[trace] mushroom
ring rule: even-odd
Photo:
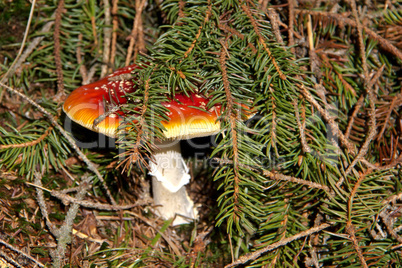
[[[164,133],[166,140],[155,145],[160,149],[153,154],[153,161],[149,162],[150,169],[149,173],[152,177],[153,198],[156,205],[160,205],[157,210],[157,214],[163,218],[168,219],[176,216],[173,225],[188,223],[197,218],[197,212],[192,201],[187,194],[184,186],[189,182],[190,178],[187,167],[181,153],[179,140],[212,135],[218,133],[220,129],[218,118],[221,112],[221,104],[216,104],[206,111],[209,99],[201,94],[192,93],[188,96],[176,93],[173,99],[161,104],[168,109],[167,115],[170,120],[161,122],[165,128]],[[89,129],[111,137],[115,137],[119,126],[126,115],[114,104],[127,104],[126,94],[135,91],[136,87],[130,75],[134,70],[141,68],[135,64],[120,69],[100,80],[91,84],[81,86],[73,91],[66,100],[62,109],[71,120]]]

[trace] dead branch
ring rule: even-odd
[[[343,16],[339,14],[321,11],[317,11],[305,10],[294,9],[294,12],[301,15],[306,14],[310,14],[314,16],[318,16],[330,18],[335,19],[338,23],[342,23],[350,25],[354,27],[358,27],[355,21],[351,19],[346,18]],[[402,60],[402,52],[388,41],[380,36],[372,30],[365,26],[362,26],[362,27],[367,35],[371,37],[373,39],[379,42],[380,46],[387,51],[391,53],[401,60]]]
[[[43,264],[31,256],[16,248],[8,243],[2,239],[0,237],[0,244],[4,245],[4,246],[13,251],[23,256],[33,262],[38,266],[41,267],[46,267]],[[2,255],[3,257],[5,256],[3,255]],[[19,265],[18,262],[17,264]],[[23,266],[18,266],[21,267]]]
[[[64,10],[64,0],[60,0],[57,7],[56,11],[55,22],[55,26],[53,35],[54,41],[54,50],[55,64],[57,76],[57,93],[54,97],[54,99],[58,102],[63,102],[66,96],[64,90],[64,81],[63,70],[60,52],[61,51],[60,44],[60,30],[63,8]]]
[[[321,231],[331,226],[331,224],[325,223],[315,227],[311,228],[305,231],[299,233],[295,235],[281,240],[268,246],[254,252],[246,254],[242,256],[237,260],[228,265],[225,266],[225,268],[235,267],[235,266],[246,263],[246,262],[257,259],[261,255],[266,252],[271,251],[277,248],[285,245],[293,241],[310,235]]]

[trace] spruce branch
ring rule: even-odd
[[[235,36],[241,39],[242,40],[246,39],[245,38],[244,34],[241,33],[235,29],[229,26],[222,21],[223,22],[219,23],[218,27],[223,31],[230,33]],[[252,43],[248,42],[248,47],[250,47],[253,53],[256,54],[258,51],[254,45]]]
[[[234,190],[233,194],[234,212],[234,217],[235,223],[238,219],[240,210],[238,206],[239,188],[240,180],[238,172],[239,159],[238,150],[238,141],[236,123],[236,116],[234,113],[234,105],[232,93],[231,94],[229,79],[227,71],[226,62],[226,58],[230,57],[227,46],[227,39],[221,42],[222,47],[220,52],[220,56],[219,63],[220,63],[222,79],[226,97],[227,103],[227,110],[226,119],[229,123],[233,150],[233,157],[234,179]]]
[[[245,13],[249,19],[252,25],[254,30],[258,37],[259,42],[263,45],[264,49],[267,53],[272,62],[272,63],[275,67],[279,75],[279,76],[282,80],[286,80],[286,76],[281,70],[276,60],[272,54],[265,41],[261,33],[260,32],[258,24],[251,11],[248,5],[244,3],[240,6]]]
[[[55,117],[44,108],[33,100],[24,94],[0,82],[0,86],[18,95],[35,107],[42,113],[47,117],[48,117],[50,121],[59,131],[66,139],[70,145],[76,152],[86,164],[91,171],[94,172],[97,177],[101,182],[108,197],[113,205],[117,204],[111,194],[102,176],[99,172],[95,166],[78,147],[75,142],[70,136],[58,123]]]
[[[269,251],[271,251],[279,247],[286,245],[291,242],[310,235],[321,231],[331,226],[331,224],[325,223],[324,223],[316,227],[313,227],[307,230],[287,238],[285,238],[277,242],[263,248],[259,250],[247,254],[242,256],[238,259],[230,264],[225,266],[225,268],[229,268],[237,266],[256,259],[263,254]]]
[[[0,149],[18,148],[28,147],[30,146],[34,146],[41,142],[42,141],[49,135],[50,131],[52,131],[53,127],[54,126],[50,126],[40,137],[35,140],[28,142],[16,144],[14,144],[0,145]]]
[[[239,163],[238,165],[243,168],[259,172],[264,176],[271,179],[271,180],[282,181],[292,182],[297,184],[309,186],[309,187],[323,190],[332,196],[334,196],[335,195],[328,186],[313,182],[282,174],[277,172],[273,172],[268,170],[266,170],[261,167],[255,167]],[[214,156],[213,160],[216,161],[222,165],[233,165],[233,161],[228,159],[222,159],[215,157]]]
[[[365,259],[363,255],[362,249],[360,247],[356,237],[356,232],[355,227],[352,222],[353,212],[353,201],[356,194],[359,188],[366,177],[366,176],[370,174],[372,170],[368,169],[364,174],[361,174],[354,186],[348,200],[348,221],[347,221],[345,230],[350,236],[350,238],[361,262],[363,266],[363,267],[367,268],[368,266]]]
[[[376,126],[375,103],[376,98],[373,89],[373,80],[370,80],[368,68],[367,64],[365,48],[363,39],[362,26],[360,22],[359,17],[357,13],[356,4],[355,0],[351,0],[352,11],[355,17],[358,31],[360,52],[360,56],[363,64],[362,65],[364,73],[364,82],[369,101],[370,109],[370,115],[368,124],[369,128],[368,133],[365,140],[358,153],[352,162],[348,167],[346,171],[344,176],[340,178],[336,185],[338,188],[342,185],[343,181],[350,173],[354,167],[366,154],[369,148],[370,144],[375,137],[376,133]],[[383,69],[384,65],[380,68]],[[375,77],[379,78],[379,75]]]
[[[185,8],[186,2],[183,0],[179,0],[179,2],[178,7],[179,5],[178,18],[180,19],[185,17],[184,10],[184,6]]]
[[[344,23],[350,25],[354,27],[357,27],[357,23],[353,20],[345,17],[339,14],[329,12],[321,11],[302,10],[298,9],[294,9],[295,14],[301,14],[299,15],[309,14],[315,16],[334,19],[338,24]],[[402,60],[402,52],[388,41],[389,40],[385,39],[372,30],[365,26],[362,26],[362,28],[369,37],[379,42],[379,43],[382,48],[396,56],[398,59]]]
[[[356,150],[354,146],[345,136],[341,131],[339,127],[335,121],[335,118],[329,114],[329,112],[325,109],[318,103],[310,92],[306,89],[304,85],[299,85],[302,94],[303,94],[307,101],[309,101],[317,110],[323,118],[330,126],[332,131],[336,137],[340,140],[342,145],[346,147],[350,153],[355,154]]]
[[[130,165],[140,160],[144,166],[148,167],[148,163],[142,155],[139,148],[144,148],[148,144],[152,148],[153,146],[149,143],[148,138],[150,138],[146,135],[145,128],[148,128],[145,118],[146,118],[146,114],[148,110],[149,100],[149,83],[150,77],[145,82],[143,96],[144,99],[143,102],[139,121],[137,125],[136,133],[136,139],[134,145],[126,151],[118,156],[124,157],[124,160],[119,163],[118,168],[124,164],[124,166],[122,171],[123,173],[126,169],[129,170]]]
[[[184,58],[187,58],[193,49],[194,49],[195,45],[200,37],[202,32],[202,30],[204,26],[208,21],[210,16],[211,16],[212,6],[209,0],[208,7],[207,11],[206,11],[203,24],[199,26],[198,32],[197,33],[195,37],[190,46],[184,54]]]

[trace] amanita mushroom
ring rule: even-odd
[[[188,96],[181,94],[176,94],[173,100],[161,104],[169,110],[167,114],[170,120],[161,122],[165,128],[164,134],[167,140],[157,145],[161,150],[155,152],[154,161],[150,161],[150,170],[149,174],[153,176],[152,184],[154,201],[156,205],[161,205],[157,211],[162,218],[167,219],[177,216],[172,225],[177,225],[190,222],[198,217],[193,202],[188,196],[184,187],[190,180],[187,167],[181,155],[179,139],[188,139],[198,137],[207,136],[218,133],[220,129],[218,118],[221,112],[221,105],[215,105],[207,111],[208,98],[199,94],[192,93]],[[114,104],[125,104],[128,100],[123,96],[135,90],[134,81],[127,79],[134,70],[140,68],[136,65],[132,65],[117,70],[108,76],[94,83],[82,86],[74,90],[64,103],[63,110],[71,120],[87,128],[111,137],[115,137],[119,126],[122,122],[125,115],[118,109],[110,111],[108,107]]]

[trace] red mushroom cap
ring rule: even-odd
[[[94,120],[107,113],[107,106],[112,103],[117,104],[124,104],[128,101],[124,96],[128,93],[134,92],[136,89],[135,83],[129,79],[124,79],[125,75],[131,74],[136,69],[141,68],[136,65],[131,65],[117,70],[113,73],[98,81],[75,89],[69,96],[63,105],[63,109],[67,116],[77,123],[87,128],[111,137],[115,137],[119,126],[126,115],[119,110],[108,115],[94,127]],[[161,104],[170,111],[166,113],[170,121],[161,121],[165,129],[164,134],[166,138],[175,138],[184,139],[211,135],[220,131],[220,125],[218,118],[221,112],[221,105],[215,105],[207,111],[206,108],[210,99],[206,97],[192,92],[189,97],[183,94],[176,94],[174,99]]]

